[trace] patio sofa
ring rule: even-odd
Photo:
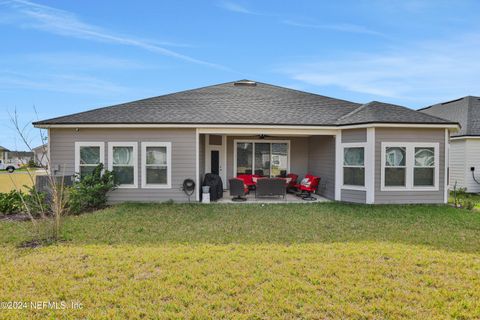
[[[287,185],[286,184],[285,179],[279,178],[261,178],[257,180],[256,186],[256,190],[255,197],[265,197],[280,196],[285,199],[286,193],[286,189]]]

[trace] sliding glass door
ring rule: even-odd
[[[256,175],[265,176],[270,176],[270,170],[271,154],[270,150],[271,144],[269,143],[255,143],[255,163],[254,168],[255,168],[254,172]]]
[[[253,155],[253,143],[249,143],[248,142],[244,143],[237,143],[236,150],[237,171],[237,175],[240,174],[252,174],[253,158],[252,153]]]
[[[255,174],[268,177],[284,176],[288,173],[289,161],[288,156],[289,146],[289,142],[279,141],[270,141],[261,140],[257,141],[236,141],[235,145],[236,153],[236,175],[243,174]]]

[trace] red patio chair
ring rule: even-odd
[[[286,178],[290,178],[291,179],[287,186],[287,192],[290,191],[297,189],[297,187],[298,181],[297,183],[298,175],[293,173],[290,173],[286,175]]]
[[[307,175],[306,178],[308,177],[308,182],[304,184],[300,184],[300,190],[302,199],[308,201],[312,201],[317,200],[316,198],[311,195],[316,192],[318,188],[320,180],[320,177],[309,175]]]
[[[301,183],[303,180],[301,181],[296,183],[294,186],[297,190],[300,190]],[[309,179],[309,180],[316,176],[314,176],[310,174],[306,174],[304,179]]]

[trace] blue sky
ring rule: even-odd
[[[480,95],[480,20],[478,16],[480,1],[321,1],[157,1],[40,1],[36,2],[0,0],[0,145],[13,149],[25,149],[9,122],[9,114],[16,109],[22,122],[26,124],[38,117],[42,119],[186,89],[246,78],[359,102],[378,100],[416,108],[467,95]],[[27,128],[32,144],[40,143],[37,132]]]

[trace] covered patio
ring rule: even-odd
[[[295,203],[303,203],[307,204],[309,203],[328,202],[332,201],[320,195],[316,194],[311,195],[317,200],[313,201],[306,201],[299,197],[293,194],[287,193],[285,198],[279,197],[263,197],[255,198],[255,191],[248,193],[250,194],[245,195],[246,201],[233,201],[231,196],[229,190],[225,190],[222,199],[218,200],[217,203],[221,203],[223,204],[227,203],[234,204],[258,204],[262,203],[267,204]]]
[[[250,193],[246,197],[246,203],[304,203],[333,200],[335,196],[335,176],[336,138],[337,130],[325,129],[247,129],[243,128],[233,129],[214,129],[198,129],[199,163],[200,182],[209,172],[219,175],[222,180],[224,188],[224,197],[218,202],[225,203],[231,203],[229,179],[247,176],[253,176],[256,183],[256,177],[267,178],[284,178],[291,174],[299,177],[295,183],[299,184],[308,175],[319,177],[319,182],[313,193],[314,201],[307,201],[291,193],[286,193],[285,198],[276,196],[270,197],[255,197],[255,188],[251,188]]]

